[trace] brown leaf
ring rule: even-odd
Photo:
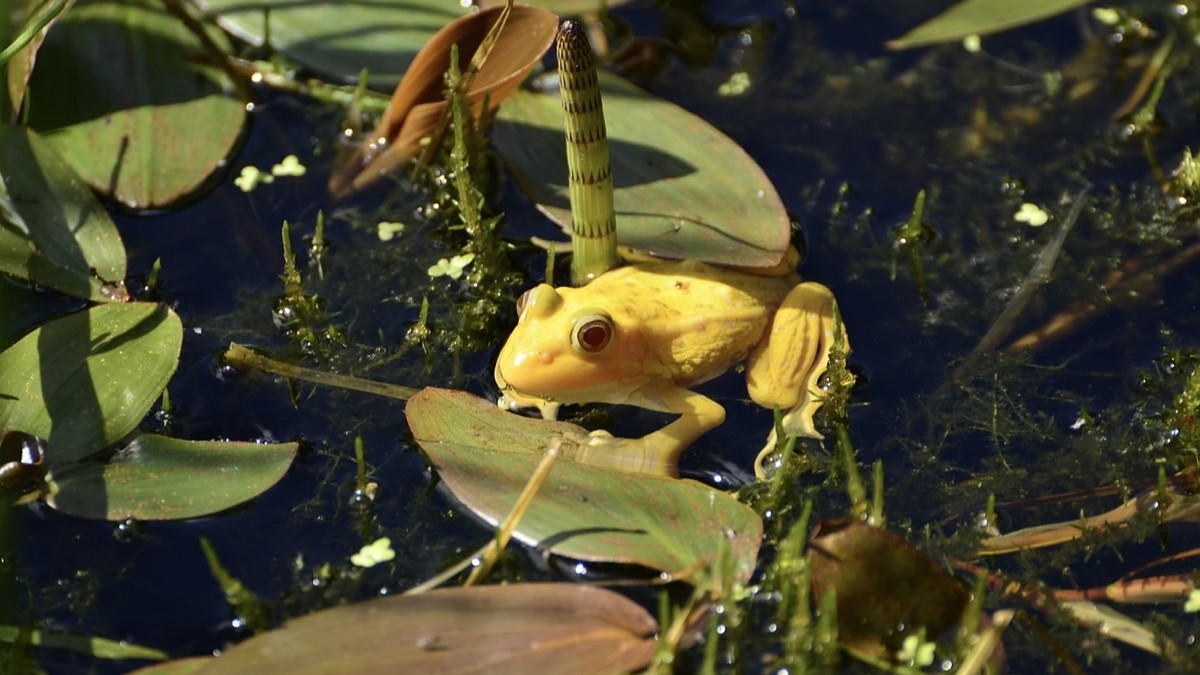
[[[495,7],[454,20],[433,36],[417,54],[377,126],[368,136],[369,142],[338,162],[330,179],[329,190],[335,198],[344,198],[371,185],[419,153],[421,140],[431,135],[448,105],[444,95],[443,75],[448,69],[452,44],[458,44],[460,69],[465,70],[475,52],[498,19],[503,8]],[[514,6],[502,33],[470,87],[466,98],[477,118],[480,114],[486,97],[493,108],[515,90],[538,62],[552,43],[557,30],[558,16],[548,10],[525,6]]]
[[[539,673],[612,673],[639,670],[650,664],[656,622],[643,608],[615,592],[591,586],[562,583],[533,583],[436,590],[418,595],[383,598],[331,608],[289,622],[281,629],[261,634],[227,651],[202,672],[237,672],[302,674],[339,672],[356,673]]]
[[[846,648],[889,660],[906,637],[925,627],[927,639],[932,641],[954,625],[965,609],[968,594],[960,582],[923,552],[901,537],[891,532],[855,521],[840,519],[821,522],[810,540],[808,553],[814,597],[820,598],[827,589],[836,589],[838,640]]]

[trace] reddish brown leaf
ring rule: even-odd
[[[208,673],[357,673],[486,673],[496,675],[507,673],[613,673],[640,670],[651,663],[656,622],[644,609],[619,594],[598,587],[561,583],[539,583],[436,590],[419,595],[384,598],[323,610],[288,623],[281,629],[261,634],[233,648],[197,672]]]
[[[839,639],[844,646],[888,659],[900,648],[905,637],[924,627],[929,640],[935,639],[958,621],[967,603],[967,593],[962,584],[923,552],[901,537],[891,532],[855,521],[841,519],[821,522],[810,539],[808,552],[814,596],[819,597],[830,588],[836,589]]]
[[[367,187],[398,168],[419,152],[421,140],[431,135],[446,108],[444,74],[449,67],[451,46],[457,43],[459,52],[459,68],[465,70],[472,57],[499,17],[502,8],[496,7],[456,19],[439,31],[418,53],[393,95],[391,102],[375,129],[367,136],[369,143],[340,160],[330,179],[329,190],[336,197],[344,197]],[[525,6],[514,6],[507,22],[490,54],[471,85],[467,98],[476,116],[481,113],[485,97],[494,108],[517,87],[540,60],[553,41],[557,29],[558,17],[548,10]]]

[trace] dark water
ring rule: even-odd
[[[916,541],[938,551],[957,527],[938,524],[961,509],[980,509],[989,492],[1011,500],[1155,476],[1157,458],[1178,471],[1180,458],[1137,433],[1144,415],[1167,402],[1149,398],[1139,382],[1168,349],[1197,346],[1195,266],[1189,266],[1142,300],[1110,312],[1031,358],[970,362],[964,379],[945,385],[1004,306],[1083,186],[1092,191],[1053,275],[1019,322],[1019,333],[1037,326],[1069,303],[1103,295],[1098,282],[1118,262],[1196,235],[1156,186],[1140,140],[1124,140],[1109,116],[1128,95],[1135,77],[1120,66],[1158,43],[1130,38],[1099,56],[1097,91],[1077,102],[1047,88],[1040,74],[1062,69],[1108,28],[1075,14],[983,41],[990,56],[970,55],[955,46],[895,54],[881,46],[948,3],[760,2],[636,2],[613,12],[618,25],[671,46],[638,80],[651,91],[703,116],[739,142],[766,170],[806,235],[808,254],[802,273],[831,287],[838,296],[862,380],[853,400],[850,429],[862,463],[884,460],[889,520]],[[339,112],[263,90],[248,137],[221,186],[192,206],[163,215],[119,217],[134,277],[162,259],[161,294],[182,316],[186,335],[165,430],[184,438],[300,440],[304,449],[282,482],[255,501],[216,516],[177,523],[98,523],[69,518],[37,505],[17,511],[12,621],[133,641],[181,656],[212,653],[243,636],[200,554],[199,537],[208,537],[226,567],[284,618],[342,601],[398,591],[428,577],[486,541],[491,535],[440,491],[411,442],[400,405],[365,395],[299,387],[293,396],[281,382],[229,372],[217,357],[231,340],[286,354],[290,343],[271,323],[281,268],[280,223],[289,220],[309,291],[320,294],[350,342],[321,366],[354,373],[401,342],[430,286],[424,269],[456,246],[414,213],[425,199],[409,185],[344,206],[321,201]],[[746,471],[757,449],[743,440],[766,430],[771,415],[745,402],[744,385],[732,373],[706,389],[729,409],[729,420],[685,454],[683,472],[706,480],[735,466]],[[1157,537],[1110,548],[1070,547],[1063,558],[997,565],[1066,587],[1104,584],[1163,554]],[[493,397],[488,349],[462,354],[458,367],[445,353],[414,354],[364,374],[409,386],[450,386]],[[1182,40],[1150,146],[1168,169],[1197,137],[1197,83]],[[921,251],[930,301],[921,302],[907,250],[898,250],[890,229],[906,219],[921,188],[930,194],[925,218],[937,234]],[[1101,672],[1160,669],[1159,662],[1123,648],[1085,643],[1083,633],[1061,626],[1067,647]],[[509,233],[549,235],[551,227],[503,177],[488,201],[505,214]],[[310,168],[307,175],[243,194],[230,182],[242,165],[268,166],[293,152]],[[390,536],[398,555],[393,565],[349,576],[348,556],[378,536]],[[380,497],[366,509],[354,505],[353,438],[361,435]],[[1016,672],[1044,671],[1054,658],[1028,634],[1014,631]],[[319,210],[325,210],[331,249],[319,281],[304,252]],[[122,672],[128,668],[45,651],[40,662],[48,672]],[[1077,504],[1004,514],[1013,527],[1074,518]],[[471,291],[447,282],[431,299],[434,322],[450,323],[449,306]],[[42,296],[3,335],[15,335],[37,317],[75,305]],[[612,411],[608,424],[627,435],[661,420],[637,411]],[[1038,203],[1058,219],[1041,229],[1011,219],[1024,200]],[[527,578],[555,577],[530,554],[517,551],[507,573]],[[513,261],[525,274],[511,295],[540,278],[542,258],[518,249]],[[402,239],[381,244],[372,225],[381,218],[410,223]],[[744,96],[720,97],[716,88],[736,72],[748,73],[753,86]],[[841,516],[845,497],[832,487],[818,498],[818,516]],[[1197,624],[1174,605],[1162,609],[1180,635],[1195,635]],[[1168,551],[1200,545],[1194,529],[1172,528]],[[1184,30],[1170,12],[1146,10],[1164,32]],[[1070,429],[1085,412],[1096,421]]]

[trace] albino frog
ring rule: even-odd
[[[820,439],[811,419],[824,400],[817,381],[826,370],[830,350],[839,338],[846,353],[850,348],[837,324],[835,298],[824,285],[801,281],[794,269],[798,256],[793,248],[779,265],[766,269],[722,268],[695,261],[644,262],[610,270],[579,289],[542,284],[525,292],[517,302],[518,324],[500,352],[494,374],[502,393],[501,408],[538,407],[545,418],[554,419],[561,404],[594,403],[626,404],[680,415],[675,421],[640,438],[616,438],[604,431],[592,432],[587,446],[576,453],[576,460],[625,470],[676,476],[678,456],[698,437],[724,422],[725,412],[720,404],[689,389],[744,361],[750,397],[761,406],[783,409],[785,432]]]

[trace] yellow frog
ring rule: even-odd
[[[616,438],[606,432],[592,432],[587,446],[575,454],[577,460],[624,470],[676,476],[678,457],[693,441],[725,420],[723,406],[689,389],[745,361],[749,395],[758,405],[785,410],[784,427],[788,433],[820,439],[811,419],[824,400],[818,381],[826,369],[830,350],[839,338],[846,353],[850,348],[836,322],[836,305],[832,292],[818,283],[801,281],[794,271],[798,256],[793,248],[779,265],[766,269],[722,268],[695,261],[644,262],[613,269],[580,288],[556,288],[544,283],[524,293],[517,302],[518,324],[499,354],[495,374],[504,408],[537,406],[545,418],[554,419],[561,404],[602,403],[631,405],[680,415],[673,423],[639,438]],[[762,454],[755,468],[761,474]]]

